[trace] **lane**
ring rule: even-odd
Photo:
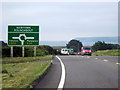
[[[119,63],[120,63],[120,59],[119,61],[120,56],[92,56],[93,60],[94,58],[98,58],[100,60],[109,60],[110,62]]]
[[[93,57],[89,57],[85,56],[84,57],[80,56],[59,56],[62,60],[65,65],[66,69],[66,79],[64,88],[118,88],[118,65],[114,64],[116,63],[110,62],[105,62],[101,60],[97,60]],[[99,59],[103,59],[101,58],[99,57]]]
[[[35,85],[37,86],[32,90],[36,90],[36,88],[58,88],[58,85],[60,81],[61,77],[61,66],[59,60],[55,57],[54,56],[53,63],[54,63],[50,69],[47,74],[38,84],[39,85]]]
[[[61,60],[65,66],[65,84],[63,84],[64,88],[117,88],[118,86],[118,66],[120,65],[115,64],[115,62],[114,61],[118,61],[116,59],[118,58],[114,57],[111,59],[112,58],[105,56],[107,57],[95,56],[71,56],[65,55],[67,56],[59,56]],[[59,85],[62,78],[61,79],[62,70],[60,62],[58,59],[58,58],[55,57],[53,61],[54,64],[53,65],[47,74],[39,83],[35,88],[58,88]],[[102,60],[106,59],[109,61],[104,61]],[[112,62],[111,61],[111,60],[115,60]]]

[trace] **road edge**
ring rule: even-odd
[[[64,86],[65,82],[65,76],[66,78],[65,71],[65,66],[61,59],[56,55],[56,57],[60,62],[62,70],[61,78],[59,83],[58,88],[57,90],[60,90],[58,89],[62,90]]]
[[[30,88],[30,90],[33,90],[41,80],[45,77],[49,70],[52,66],[53,64],[51,59],[51,62],[49,66],[47,68],[44,73],[35,80],[32,82],[33,83],[29,85],[28,88]]]

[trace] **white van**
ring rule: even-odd
[[[67,48],[62,48],[61,50],[61,54],[64,55],[68,55],[69,53]]]

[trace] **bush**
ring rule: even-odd
[[[108,44],[104,42],[99,41],[97,42],[92,46],[92,50],[94,51],[101,50],[109,50],[116,49],[120,49],[120,45],[118,44]]]
[[[8,46],[4,47],[2,49],[2,57],[10,57],[10,47]],[[22,52],[21,47],[13,47],[13,56],[16,57],[20,57]]]
[[[34,56],[34,47],[25,47],[25,57],[29,57]]]
[[[36,56],[43,56],[47,55],[46,52],[46,51],[39,49],[37,49],[36,54]]]
[[[43,51],[44,51],[44,52],[46,55],[51,54],[55,53],[54,52],[53,48],[49,46],[45,45],[41,45],[43,46],[38,46],[37,48]]]
[[[20,47],[15,46],[14,48],[13,46],[13,56],[16,57],[21,57],[22,55],[22,48]]]
[[[53,54],[54,51],[52,47],[45,45],[41,46],[37,46],[36,51],[36,56],[43,56],[51,54]],[[33,47],[29,46],[27,46],[26,45],[25,50],[24,54],[25,52],[25,57],[33,57],[34,55],[34,47],[32,46]],[[14,48],[13,46],[13,56],[16,57],[21,57],[22,55],[22,47],[15,46]],[[2,47],[2,57],[10,57],[10,47],[8,46],[4,47]]]
[[[2,57],[10,57],[10,47],[6,46],[7,47],[3,47],[2,50]]]

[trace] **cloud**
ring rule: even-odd
[[[117,9],[117,3],[94,3],[96,2],[86,3],[25,3],[21,2],[23,3],[3,3],[3,20],[4,18],[3,25],[3,38],[6,39],[7,39],[7,34],[6,36],[7,30],[6,28],[8,24],[39,24],[41,28],[40,32],[41,40],[69,40],[69,38],[73,38],[83,36],[83,37],[90,36],[116,36],[118,31],[117,27],[117,14],[118,16]]]
[[[4,2],[118,2],[120,0],[1,0]]]

